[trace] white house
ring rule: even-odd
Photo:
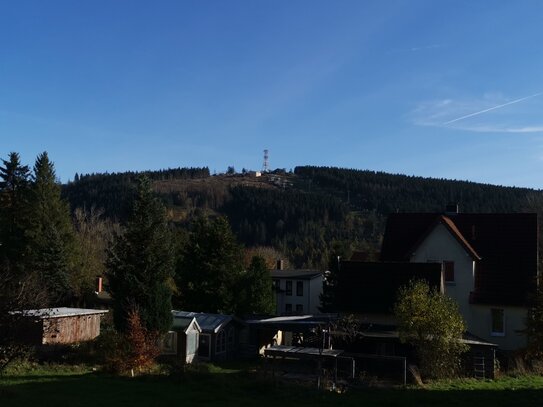
[[[278,262],[278,269],[272,270],[271,275],[276,295],[276,315],[291,315],[314,314],[320,313],[319,309],[320,303],[320,296],[322,292],[323,276],[321,272],[313,270],[283,270],[281,266],[281,262]]]
[[[381,261],[398,261],[442,263],[445,294],[456,300],[467,325],[469,332],[489,342],[495,343],[505,350],[513,350],[525,346],[526,338],[523,333],[530,295],[535,290],[538,273],[538,234],[536,214],[470,214],[458,213],[456,206],[444,214],[420,213],[397,213],[389,217],[384,237],[381,256]]]

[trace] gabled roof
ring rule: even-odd
[[[452,220],[446,216],[442,215],[437,217],[437,219],[434,223],[421,238],[418,243],[413,249],[413,251],[422,243],[435,228],[439,224],[445,225],[444,226],[458,242],[469,255],[475,260],[481,260],[481,257],[479,255],[459,230]]]
[[[338,304],[342,312],[357,313],[375,313],[386,314],[391,313],[397,298],[398,290],[414,279],[426,281],[431,287],[441,291],[442,279],[441,263],[382,262],[371,262],[341,261],[338,276],[336,296],[338,300]]]
[[[525,305],[535,286],[538,267],[538,239],[537,214],[522,213],[504,214],[469,214],[459,213],[446,216],[436,213],[397,213],[389,216],[382,245],[381,261],[409,261],[412,254],[437,224],[443,224],[464,248],[476,261],[475,289],[471,299],[473,303],[503,305]]]
[[[173,310],[172,312],[174,319],[179,317],[190,318],[195,318],[199,326],[203,332],[216,333],[230,322],[234,320],[240,322],[235,317],[228,315],[219,314],[203,313],[180,311]]]

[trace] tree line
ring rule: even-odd
[[[68,202],[61,195],[61,186],[56,177],[54,165],[45,151],[37,157],[32,170],[21,162],[18,153],[10,153],[0,167],[0,327],[3,334],[0,339],[0,368],[15,348],[15,311],[40,307],[93,305],[96,276],[105,276],[112,299],[115,327],[129,343],[131,339],[139,341],[143,335],[148,338],[147,344],[156,343],[156,337],[171,328],[171,307],[193,311],[235,314],[273,313],[274,305],[271,278],[264,258],[255,255],[247,263],[243,246],[238,243],[225,218],[200,216],[184,230],[168,220],[164,204],[151,189],[151,179],[140,173],[129,187],[131,199],[127,203],[129,211],[125,221],[116,222],[106,217],[104,211],[95,207],[70,209]]]

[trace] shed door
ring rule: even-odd
[[[195,355],[198,349],[198,332],[194,331],[187,333],[187,356]]]
[[[199,338],[198,356],[204,359],[208,359],[210,358],[211,348],[210,350],[211,342],[211,338],[209,334],[201,334],[200,333]]]

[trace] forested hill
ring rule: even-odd
[[[524,188],[504,187],[470,182],[427,178],[348,169],[303,166],[295,168],[294,173],[278,170],[256,177],[248,173],[210,176],[208,168],[164,170],[145,174],[152,179],[155,191],[162,196],[168,208],[170,219],[179,227],[185,227],[199,213],[226,215],[239,240],[247,246],[272,246],[289,258],[292,265],[300,267],[324,267],[330,256],[341,248],[342,253],[357,249],[370,252],[378,250],[387,215],[396,211],[441,212],[448,202],[458,202],[463,212],[519,212],[537,210],[534,206],[543,199],[540,191]],[[137,173],[99,174],[78,176],[62,190],[73,208],[94,206],[104,208],[106,216],[121,221],[125,219]]]
[[[373,211],[386,215],[392,212],[425,212],[429,211],[438,212],[443,210],[446,203],[459,202],[463,212],[515,212],[524,210],[527,205],[527,196],[537,195],[542,192],[526,188],[507,187],[463,181],[419,177],[364,170],[345,169],[330,167],[320,167],[304,166],[295,168],[295,173],[300,181],[304,182],[304,189],[316,191],[335,196],[347,202],[356,210]]]

